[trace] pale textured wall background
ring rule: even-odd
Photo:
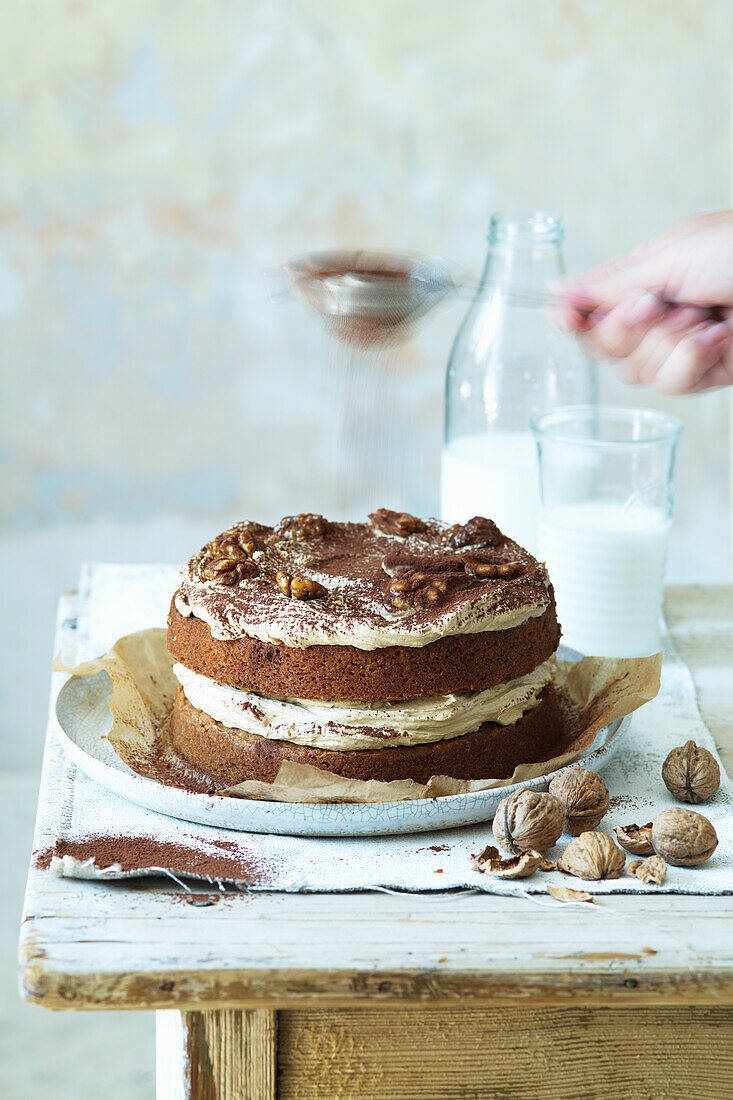
[[[555,207],[567,217],[569,266],[587,266],[686,216],[730,204],[730,4],[725,0],[458,0],[371,0],[370,4],[329,0],[101,0],[34,4],[5,0],[0,75],[0,315],[4,386],[0,430],[2,556],[8,573],[23,579],[6,593],[7,682],[1,701],[12,761],[24,762],[39,751],[54,599],[74,581],[82,557],[181,560],[221,524],[243,514],[268,519],[305,506],[335,513],[348,502],[347,473],[337,459],[341,431],[333,376],[341,361],[312,321],[296,309],[270,305],[261,269],[300,251],[343,244],[383,245],[439,252],[479,270],[490,211],[503,206]],[[671,577],[721,580],[728,576],[727,395],[667,401],[607,382],[605,397],[673,409],[685,421]],[[435,509],[444,366],[463,303],[438,316],[404,355],[391,393],[411,458],[411,506]]]

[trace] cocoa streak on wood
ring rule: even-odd
[[[34,853],[34,866],[39,869],[49,869],[53,857],[70,856],[80,862],[92,859],[100,870],[118,864],[123,872],[142,870],[168,869],[176,874],[233,881],[254,885],[266,884],[270,877],[271,865],[244,852],[235,842],[224,840],[208,841],[200,847],[191,847],[146,837],[104,836],[84,837],[74,841],[57,840],[55,845]]]

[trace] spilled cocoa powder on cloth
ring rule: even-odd
[[[34,866],[38,869],[49,869],[53,858],[71,857],[80,863],[92,859],[98,869],[103,870],[115,866],[125,873],[160,870],[162,874],[168,871],[177,875],[234,882],[250,885],[262,885],[272,881],[274,869],[270,863],[242,850],[235,842],[223,840],[211,841],[199,847],[158,840],[152,837],[98,835],[69,840],[60,839],[52,846],[34,853]]]

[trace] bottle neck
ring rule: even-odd
[[[482,289],[494,285],[510,285],[534,291],[545,291],[550,283],[563,276],[565,269],[561,245],[503,244],[490,245],[481,281]]]
[[[565,270],[562,250],[563,234],[561,219],[556,215],[540,212],[514,214],[497,214],[492,217],[489,232],[489,247],[482,279],[482,288],[493,285],[510,285],[534,291],[545,291],[549,283],[563,275]]]

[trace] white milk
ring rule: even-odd
[[[441,519],[451,523],[463,523],[477,514],[492,518],[503,532],[533,553],[538,551],[538,534],[537,523],[540,504],[536,445],[531,431],[510,432],[488,431],[455,439],[443,450],[441,480]]]
[[[646,655],[658,651],[660,643],[659,630],[668,539],[671,522],[661,511],[650,507],[635,507],[627,511],[621,504],[593,501],[546,508],[539,521],[540,555],[546,562],[555,590],[559,618],[565,643],[585,653],[617,657]]]

